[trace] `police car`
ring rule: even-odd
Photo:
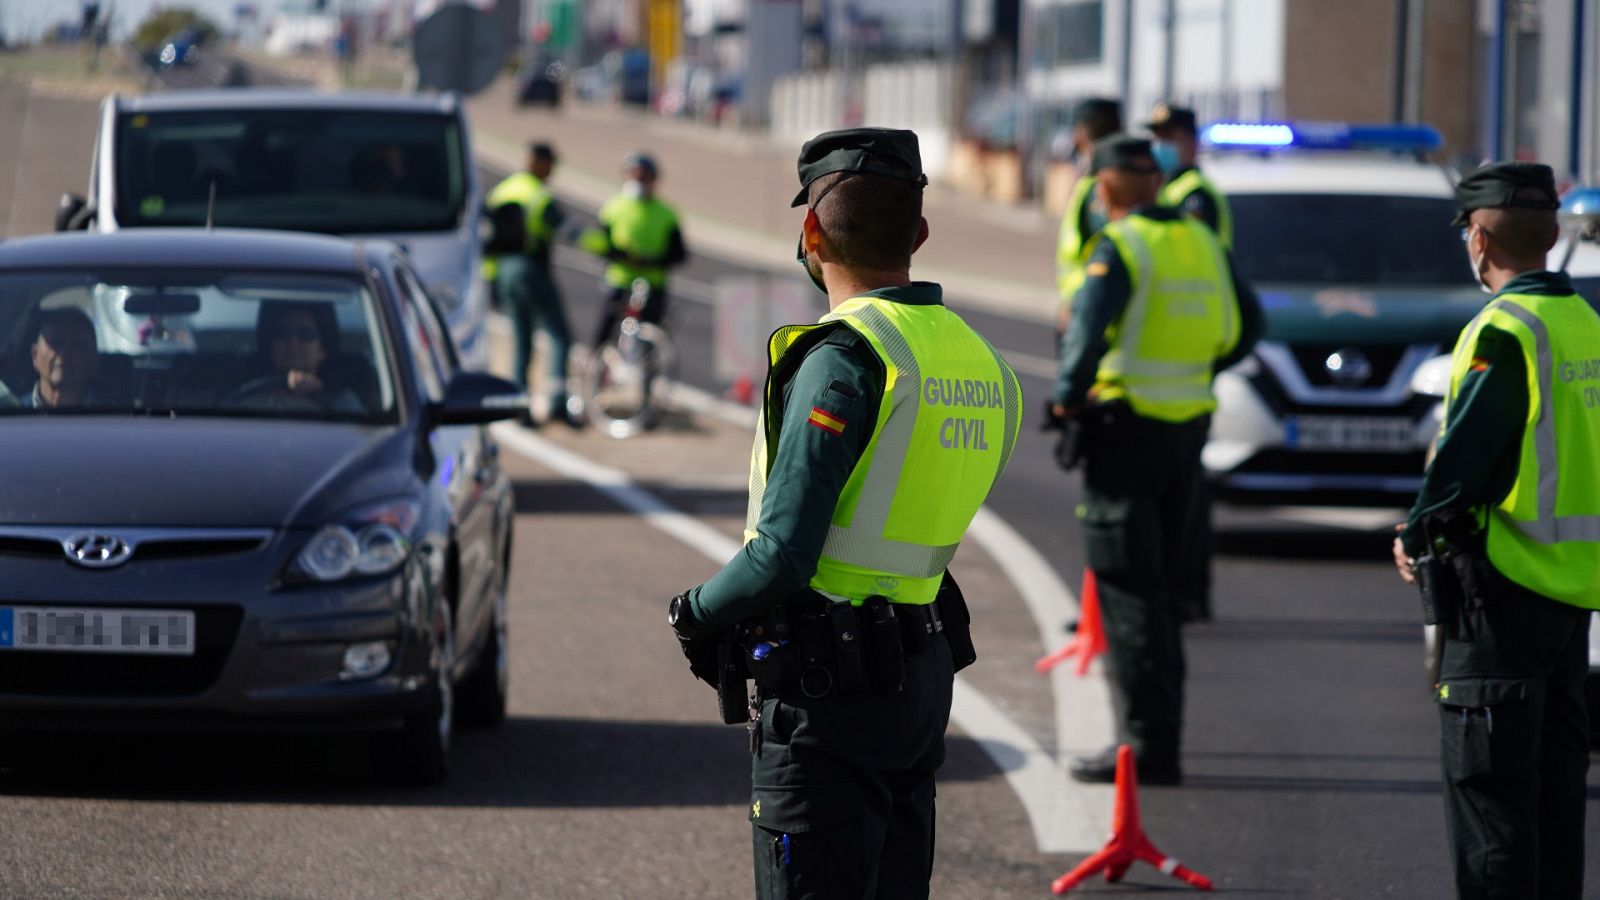
[[[1219,404],[1203,459],[1220,500],[1237,503],[1408,507],[1420,486],[1426,450],[1439,430],[1442,383],[1448,373],[1447,356],[1459,332],[1486,300],[1475,281],[1453,217],[1453,175],[1424,157],[1443,143],[1437,131],[1427,126],[1216,123],[1202,132],[1202,169],[1228,197],[1234,223],[1236,267],[1262,297],[1267,332],[1251,357],[1216,378]]]

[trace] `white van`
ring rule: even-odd
[[[456,95],[337,94],[287,89],[171,91],[144,97],[111,96],[104,102],[86,198],[65,197],[57,216],[57,229],[82,228],[106,233],[128,228],[206,225],[298,231],[390,239],[405,247],[448,322],[465,368],[488,368],[487,291],[480,276],[479,194],[466,117]]]

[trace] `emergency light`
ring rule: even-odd
[[[1201,135],[1202,143],[1214,149],[1256,150],[1263,151],[1293,149],[1347,151],[1367,150],[1406,153],[1422,153],[1439,149],[1443,143],[1440,133],[1428,124],[1360,125],[1336,122],[1271,123],[1218,122],[1204,128]]]

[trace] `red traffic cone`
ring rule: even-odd
[[[1079,656],[1075,674],[1082,676],[1086,674],[1093,658],[1106,652],[1107,644],[1099,607],[1097,584],[1093,570],[1086,567],[1081,591],[1080,616],[1076,632],[1060,649],[1037,660],[1035,666],[1037,673],[1046,674],[1057,665],[1074,656]]]
[[[728,400],[744,405],[750,405],[754,402],[755,390],[753,379],[746,375],[741,375],[735,379],[734,383],[727,391],[725,395]]]
[[[1143,833],[1137,802],[1137,781],[1132,747],[1125,744],[1118,748],[1115,796],[1111,837],[1102,849],[1053,882],[1052,893],[1062,894],[1102,870],[1108,882],[1118,882],[1135,861],[1143,861],[1202,891],[1210,891],[1214,885],[1208,878],[1185,867],[1175,858],[1166,856],[1157,849]]]

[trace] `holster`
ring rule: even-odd
[[[1447,634],[1460,640],[1472,641],[1475,636],[1472,613],[1480,612],[1489,601],[1494,585],[1492,568],[1488,562],[1482,534],[1472,516],[1454,511],[1428,515],[1421,523],[1430,550],[1416,560],[1416,576],[1422,603],[1424,624],[1445,626]]]
[[[951,654],[954,671],[958,672],[975,662],[977,657],[970,630],[970,613],[959,586],[947,569],[943,576],[935,601],[938,605],[943,622],[944,632]]]
[[[750,676],[745,663],[745,655],[740,645],[738,634],[742,629],[734,629],[718,645],[718,665],[717,698],[720,715],[724,724],[737,724],[746,722],[749,717],[748,706],[747,681]]]

